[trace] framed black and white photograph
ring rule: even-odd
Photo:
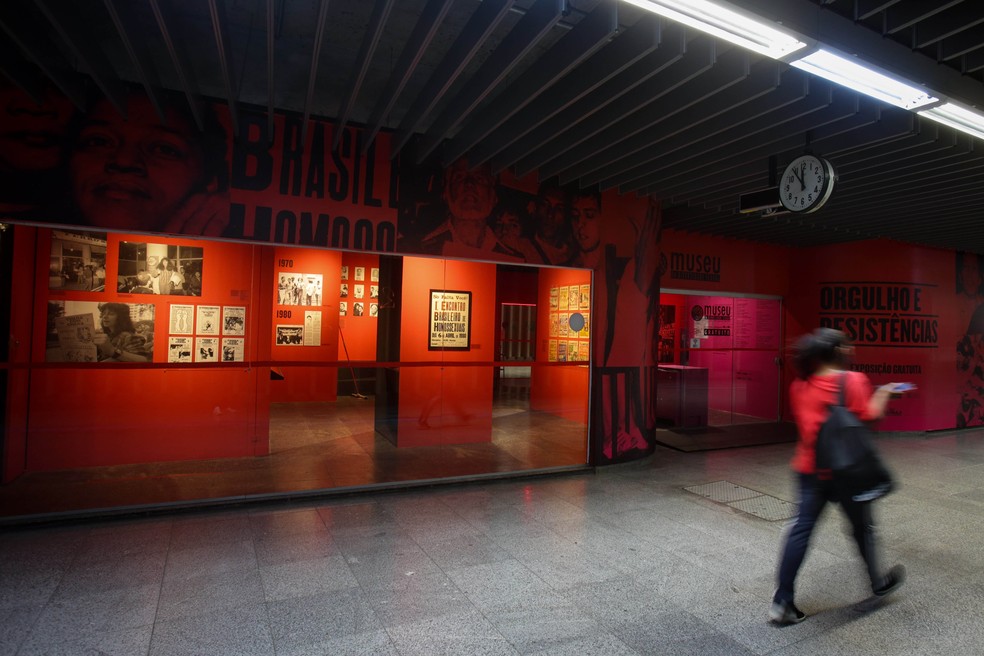
[[[281,346],[302,346],[304,341],[304,325],[276,325],[276,345]]]
[[[202,247],[182,246],[153,243],[129,242],[120,242],[119,249],[117,281],[117,291],[121,293],[190,296],[202,296],[204,251]]]
[[[308,273],[278,272],[277,301],[279,305],[308,306],[321,306],[323,276],[320,274]]]
[[[370,271],[370,280],[373,282],[379,282],[379,267],[373,267]]]
[[[341,267],[341,278],[339,278],[343,281],[347,281],[349,278],[349,267],[344,265],[342,266]]]
[[[371,303],[369,309],[369,316],[372,317],[377,317],[378,315],[378,304],[376,303]]]
[[[354,281],[365,281],[365,267],[355,267],[354,276]]]
[[[49,276],[49,289],[55,290],[101,292],[105,291],[107,239],[106,233],[78,231],[52,230]]]
[[[364,302],[353,302],[353,316],[360,317],[364,315]]]
[[[245,334],[245,316],[246,308],[242,306],[223,306],[222,335],[236,335],[240,336]]]
[[[347,314],[348,307],[348,303],[344,301],[343,301],[339,303],[339,315],[342,316],[346,316]]]
[[[441,290],[430,290],[429,321],[429,335],[428,350],[457,350],[466,351],[470,349],[471,300],[473,294],[469,291]]]
[[[364,298],[365,292],[365,285],[354,285],[354,298],[359,299]]]
[[[131,304],[127,303],[59,300],[48,302],[46,362],[149,362],[153,361],[155,305],[151,304]]]

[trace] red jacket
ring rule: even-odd
[[[806,380],[798,379],[793,382],[790,388],[790,403],[793,415],[797,425],[799,437],[791,466],[795,471],[806,474],[815,474],[815,442],[820,427],[829,414],[829,406],[837,402],[841,377],[841,372],[822,375],[815,375]],[[876,419],[868,414],[868,404],[873,392],[871,384],[867,376],[859,372],[847,372],[845,383],[845,406],[863,420]]]

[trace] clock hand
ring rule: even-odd
[[[801,165],[801,169],[800,173],[799,180],[801,184],[801,191],[805,190],[805,172],[806,164],[804,161]]]

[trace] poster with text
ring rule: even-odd
[[[197,308],[196,333],[202,335],[220,335],[220,318],[221,310],[220,306],[204,305],[200,305]]]
[[[321,346],[321,335],[322,315],[321,311],[305,311],[304,326],[304,346]]]
[[[223,306],[223,314],[222,335],[245,335],[245,318],[246,308],[243,306]]]
[[[168,363],[191,363],[193,360],[193,337],[170,336],[168,346]]]
[[[430,290],[429,337],[428,350],[469,350],[470,346],[471,311],[471,292],[467,291],[443,290]]]
[[[222,338],[222,362],[240,362],[244,361],[244,338]]]
[[[194,333],[194,319],[195,307],[192,305],[170,305],[169,334],[190,335]]]
[[[219,339],[216,337],[197,337],[195,343],[195,362],[219,362]]]

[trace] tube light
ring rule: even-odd
[[[760,21],[716,3],[705,0],[623,0],[628,3],[686,25],[774,59],[778,59],[807,46],[799,38],[774,28],[771,23]]]
[[[952,103],[946,103],[939,106],[919,112],[920,115],[971,135],[975,137],[984,139],[984,115],[965,108]]]
[[[790,62],[790,65],[824,78],[830,81],[904,109],[911,110],[931,103],[938,102],[939,98],[932,96],[924,90],[899,81],[865,66],[849,58],[841,56],[827,50],[819,49],[811,54],[795,61]]]

